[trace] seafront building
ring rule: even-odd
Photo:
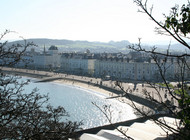
[[[44,52],[40,54],[34,55],[33,56],[33,63],[36,69],[43,68],[43,69],[47,69],[49,68],[50,70],[54,68],[60,67],[60,60],[61,56],[62,55],[58,54],[58,49],[57,47],[52,45],[48,50],[46,53],[45,49],[44,47]]]
[[[93,76],[95,68],[94,66],[96,59],[95,60],[92,54],[84,53],[85,54],[81,53],[63,53],[61,56],[61,71],[71,74],[84,75],[88,75]]]
[[[115,53],[109,53],[93,54],[88,50],[83,53],[78,53],[74,52],[70,53],[59,53],[56,46],[53,45],[46,51],[44,46],[43,52],[37,52],[33,49],[25,54],[24,58],[29,61],[30,59],[30,63],[27,63],[27,67],[35,69],[40,69],[53,71],[66,73],[71,74],[88,76],[97,77],[101,77],[102,79],[123,80],[123,81],[130,80],[140,80],[138,81],[145,80],[152,81],[161,79],[160,74],[160,70],[167,80],[174,80],[176,76],[180,74],[179,63],[175,60],[169,59],[165,62],[164,58],[160,57],[157,63],[151,59],[149,55],[142,54],[139,52],[130,52],[129,54]],[[184,73],[185,77],[188,78],[190,77],[190,73],[187,69]],[[26,67],[26,63],[21,63],[16,66],[22,67]],[[156,64],[159,63],[160,67]]]
[[[61,56],[58,52],[58,48],[56,46],[52,45],[48,50],[48,51],[45,50],[45,46],[43,52],[35,52],[34,48],[33,50],[32,48],[30,52],[26,52],[26,53],[23,57],[24,60],[27,60],[28,63],[20,62],[18,65],[18,67],[26,67],[36,69],[45,69],[52,70],[56,68],[59,68],[61,64],[60,65],[60,60]]]
[[[159,79],[162,77],[159,77],[159,69],[156,63],[152,61],[150,62],[145,62],[147,61],[141,62],[129,61],[122,59],[114,59],[110,58],[112,59],[101,59],[96,61],[95,64],[95,76],[99,77],[98,76],[100,75],[104,77],[105,76],[109,76],[115,79],[126,80],[152,80]],[[174,78],[174,64],[168,62],[161,68],[163,72],[167,67],[167,72],[166,70],[165,74],[168,79],[170,79]]]

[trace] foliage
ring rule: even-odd
[[[152,120],[166,132],[166,136],[170,139],[190,139],[190,96],[189,87],[185,83],[186,80],[189,80],[190,76],[190,55],[188,52],[190,50],[190,46],[187,42],[189,38],[190,30],[190,24],[189,20],[190,16],[190,3],[188,0],[188,4],[181,6],[180,12],[177,5],[173,7],[169,16],[165,16],[164,22],[160,22],[154,18],[152,14],[153,6],[149,8],[148,5],[148,0],[133,0],[140,8],[139,12],[147,14],[152,21],[156,23],[157,27],[155,28],[157,33],[173,37],[177,41],[188,50],[187,52],[179,54],[175,54],[170,52],[170,43],[166,53],[162,52],[158,52],[155,46],[150,50],[143,48],[141,44],[141,38],[138,44],[133,44],[128,46],[129,49],[139,52],[148,53],[154,61],[159,72],[154,74],[160,82],[160,77],[162,82],[163,83],[153,83],[153,81],[147,81],[145,78],[144,80],[149,86],[142,88],[142,93],[147,101],[148,102],[152,102],[152,106],[153,110],[149,109],[148,110],[143,107],[141,108],[133,101],[128,91],[124,89],[121,82],[117,81],[116,84],[120,89],[123,92],[122,97],[127,97],[131,101],[130,105],[141,115]],[[174,117],[176,120],[175,127],[168,124],[165,120],[161,120],[152,116],[155,114],[161,114]],[[105,115],[110,122],[111,118],[109,115],[109,111],[106,115],[107,110],[98,107]],[[173,69],[175,68],[174,74],[170,76],[168,70],[171,65]],[[172,85],[168,82],[168,76],[171,81],[176,82],[176,86]],[[170,131],[173,135],[168,135]],[[169,59],[171,63],[167,63]],[[147,90],[151,87],[151,91]],[[120,132],[124,135],[126,133]],[[117,98],[117,96],[111,98]]]
[[[167,85],[163,83],[159,83],[157,84],[163,87],[167,87]],[[170,88],[174,88],[175,87],[171,84],[168,84],[169,89]]]
[[[185,3],[181,8],[180,14],[178,11],[180,10],[178,10],[178,6],[173,7],[171,12],[170,16],[167,16],[167,18],[165,22],[165,24],[166,28],[171,29],[175,31],[177,33],[181,32],[185,37],[190,31],[190,24],[189,26],[190,20],[190,6],[189,4],[185,5]]]
[[[170,45],[168,47],[168,51],[165,53],[161,53],[156,51],[157,47],[154,47],[150,50],[143,49],[141,46],[141,40],[139,40],[139,44],[129,46],[130,49],[141,52],[145,52],[151,54],[152,59],[154,60],[158,68],[160,77],[162,78],[163,83],[158,85],[165,87],[164,88],[167,92],[165,93],[165,97],[163,97],[161,92],[159,88],[150,82],[146,82],[153,88],[155,93],[159,97],[156,100],[146,88],[141,92],[146,96],[146,100],[147,99],[158,104],[162,107],[162,111],[165,111],[166,115],[168,114],[180,120],[180,124],[177,125],[177,129],[172,128],[165,123],[162,122],[149,116],[152,119],[160,126],[165,128],[175,134],[175,138],[180,139],[190,139],[190,96],[188,86],[185,85],[185,80],[188,79],[190,68],[189,60],[190,54],[186,53],[176,55],[171,53],[169,49]],[[189,44],[185,41],[189,39],[190,29],[190,4],[189,0],[188,3],[183,5],[180,10],[178,5],[172,8],[169,16],[165,16],[165,20],[164,23],[156,20],[152,15],[153,6],[149,9],[147,5],[148,1],[138,0],[133,1],[141,8],[140,12],[147,14],[153,22],[157,23],[156,32],[162,35],[168,35],[172,37],[181,44],[189,50],[190,48]],[[178,70],[175,74],[172,80],[176,82],[178,86],[173,86],[167,82],[167,68],[165,65],[167,62],[168,58],[172,58],[176,62],[172,64],[178,66]],[[144,116],[148,116],[145,112],[141,110],[133,104],[133,107]],[[162,64],[158,60],[158,56],[162,56]],[[159,109],[155,112],[159,113]]]
[[[29,81],[23,82],[19,81],[20,78],[16,76],[7,75],[2,71],[0,69],[0,131],[0,138],[3,139],[67,139],[77,130],[78,130],[81,123],[66,121],[65,117],[69,116],[65,109],[59,106],[58,107],[54,107],[48,104],[48,96],[38,93],[38,89],[34,89],[29,93],[24,93],[24,86],[29,83]],[[9,46],[7,41],[0,44],[0,66],[13,66],[20,61],[24,61],[21,57],[27,48],[35,45],[32,43],[27,43],[26,40],[24,44],[18,44]],[[6,34],[10,31],[5,31],[1,36],[0,41]]]

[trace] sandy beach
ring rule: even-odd
[[[3,67],[2,70],[10,74],[24,76],[36,78],[40,80],[51,78],[59,78],[61,79],[50,81],[52,82],[74,86],[80,87],[86,89],[101,93],[105,94],[109,97],[118,97],[114,99],[116,99],[125,103],[130,104],[131,102],[130,100],[124,97],[119,97],[117,96],[119,95],[114,93],[99,87],[100,86],[96,86],[95,87],[96,83],[100,83],[101,79],[96,78],[92,78],[80,76],[63,74],[59,73],[59,74],[51,72],[43,71],[32,70],[24,69],[19,69]],[[114,83],[111,83],[107,81],[103,83],[106,86],[110,86],[110,87],[114,85]],[[137,103],[136,103],[139,107],[141,105]],[[89,81],[91,84],[88,84]],[[95,84],[92,84],[93,82]],[[81,82],[82,81],[84,82]]]
[[[45,82],[52,81],[60,84],[64,84],[76,86],[90,90],[105,94],[109,97],[111,97],[109,99],[113,98],[120,101],[131,105],[131,101],[128,98],[124,97],[119,97],[122,93],[120,89],[116,86],[115,85],[115,81],[108,80],[106,81],[102,81],[102,79],[98,78],[87,77],[74,75],[70,75],[61,73],[57,73],[45,71],[41,71],[24,69],[19,69],[3,67],[4,68],[0,68],[5,72],[9,74],[14,74],[18,75],[31,77],[39,79],[39,81],[47,81]],[[151,107],[155,108],[148,102],[142,93],[143,89],[145,88],[150,92],[151,92],[154,97],[154,98],[158,98],[156,94],[155,93],[154,89],[143,83],[136,83],[138,84],[130,83],[122,83],[124,90],[130,92],[131,96],[135,97],[133,99],[134,103],[138,106],[146,106],[151,108]],[[163,92],[162,96],[164,96],[164,94],[165,90],[160,91]],[[98,86],[100,85],[100,82],[102,86]]]
[[[82,81],[88,81],[89,79],[88,80],[85,76],[85,78],[79,78],[79,76],[73,76],[75,75],[69,76],[67,74],[67,78],[57,80],[53,80],[51,81],[56,83],[63,84],[64,84],[76,86],[83,88],[89,89],[97,92],[103,93],[107,95],[113,95],[115,94],[110,92],[106,90],[105,90],[94,85],[83,83],[76,80],[77,79],[81,80]],[[60,77],[66,77],[66,75],[64,74],[55,74],[52,72],[38,71],[23,69],[18,69],[6,68],[2,68],[2,70],[5,70],[9,72],[10,74],[24,76],[36,78],[40,80],[41,78],[41,80],[46,78],[47,77],[57,78]],[[90,80],[93,79],[94,82],[94,78],[92,78]],[[73,79],[71,80],[66,80],[68,79]],[[115,95],[117,96],[116,93]]]
[[[54,80],[56,81],[52,81],[60,84],[72,85],[70,86],[75,86],[87,89],[91,89],[90,90],[98,92],[103,93],[109,96],[113,95],[117,96],[117,94],[115,94],[103,89],[96,86],[94,86],[83,83],[75,81],[71,82],[73,81],[65,80]]]

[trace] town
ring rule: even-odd
[[[153,82],[159,81],[162,79],[159,74],[160,70],[164,72],[165,78],[169,81],[175,81],[176,75],[180,74],[180,70],[178,61],[171,57],[166,59],[162,56],[158,57],[156,61],[149,54],[140,52],[132,51],[126,54],[120,53],[122,52],[116,53],[91,53],[89,49],[84,52],[78,52],[62,53],[58,52],[58,47],[52,45],[46,50],[45,45],[42,52],[36,52],[34,48],[24,54],[23,59],[26,61],[18,63],[15,67],[23,68],[27,68],[37,70],[43,70],[70,74],[82,76],[87,76],[91,77],[100,78],[100,77],[105,80],[116,80],[125,81],[129,80],[144,81],[155,81]],[[184,78],[187,79],[190,77],[190,71],[186,70],[184,73]],[[189,63],[189,61],[186,62]]]
[[[68,140],[148,140],[169,139],[190,140],[190,19],[190,0],[178,0],[174,1],[168,0],[99,0],[95,1],[89,0],[36,0],[32,1],[28,0],[23,1],[19,0],[2,0],[0,5],[2,21],[0,25],[0,92],[0,139],[6,140],[7,139],[15,140],[19,139],[32,140],[53,139]]]

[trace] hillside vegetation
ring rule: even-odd
[[[77,52],[82,51],[86,51],[86,49],[90,49],[91,52],[114,52],[123,51],[127,51],[126,46],[130,44],[129,41],[121,41],[117,42],[111,41],[107,43],[102,42],[98,42],[80,41],[76,41],[61,39],[63,40],[53,39],[27,39],[27,42],[33,42],[33,43],[38,45],[39,47],[34,49],[38,50],[36,51],[42,50],[44,47],[45,46],[47,50],[51,45],[54,45],[58,47],[60,51],[75,51]],[[10,42],[10,44],[20,43],[24,43],[23,39],[18,41]]]
[[[127,46],[131,44],[130,42],[126,40],[120,41],[112,41],[105,43],[107,42],[95,42],[83,41],[75,40],[77,41],[62,39],[53,39],[39,38],[37,39],[29,39],[25,40],[28,42],[32,42],[40,47],[35,47],[35,50],[38,51],[42,51],[44,48],[45,45],[46,49],[46,50],[52,45],[59,47],[59,51],[62,52],[83,52],[87,50],[88,48],[91,52],[96,53],[100,53],[104,52],[113,53],[121,52],[126,53],[130,51],[127,48]],[[168,47],[168,45],[163,46],[159,45],[157,45],[158,50],[162,52],[165,51]],[[181,49],[179,50],[179,44],[175,44],[170,47],[172,49],[170,50],[180,51],[181,51]],[[19,41],[15,41],[8,43],[11,44],[16,44],[18,43],[21,44],[25,42],[22,40],[17,40]],[[153,46],[149,45],[144,45],[144,48],[150,48]]]

